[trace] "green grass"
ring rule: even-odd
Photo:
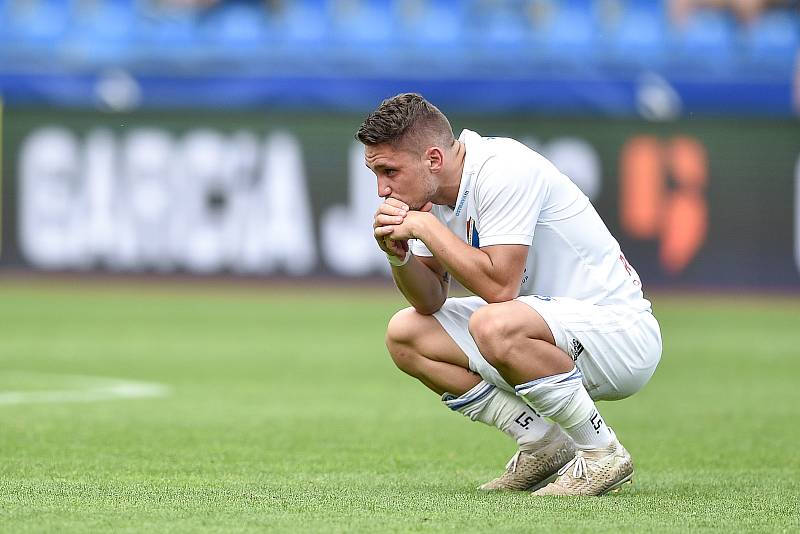
[[[542,499],[523,494],[482,495],[473,488],[499,473],[515,448],[503,434],[447,411],[434,395],[393,367],[382,344],[384,323],[403,302],[393,292],[237,287],[210,289],[194,286],[40,283],[0,284],[0,393],[10,389],[34,391],[68,388],[59,375],[86,375],[162,383],[173,390],[168,397],[69,403],[0,405],[0,530],[10,532],[73,531],[132,531],[495,532],[737,531],[792,532],[800,531],[800,429],[800,304],[797,299],[672,297],[653,298],[663,330],[665,350],[661,366],[645,390],[629,399],[599,407],[635,458],[636,483],[621,493],[600,498]]]

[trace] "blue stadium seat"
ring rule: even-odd
[[[787,72],[791,69],[800,48],[800,18],[796,13],[786,10],[779,10],[766,13],[744,33],[743,40],[745,46],[744,55],[748,68],[757,68],[773,70],[779,72],[783,71]]]
[[[559,6],[546,28],[544,34],[548,58],[576,66],[583,66],[595,60],[597,53],[597,25],[590,8],[574,1],[573,5],[566,4]]]
[[[134,64],[166,66],[179,69],[184,68],[193,68],[208,52],[200,46],[201,38],[196,13],[186,10],[176,10],[164,12],[156,12],[132,22],[135,26],[136,31],[132,42],[132,60]]]
[[[469,54],[465,33],[467,7],[465,2],[451,2],[447,0],[394,0],[392,7],[392,16],[396,29],[394,37],[394,50],[392,57],[399,67],[408,72],[428,72],[434,67],[438,73],[448,69],[459,70]]]
[[[600,38],[603,54],[602,60],[604,64],[616,65],[639,68],[658,68],[664,60],[665,49],[666,23],[660,7],[655,5],[651,2],[628,2],[615,19],[603,28]]]
[[[327,13],[331,31],[330,36],[329,56],[333,62],[346,68],[379,67],[392,60],[391,55],[394,36],[395,24],[392,18],[392,7],[389,0],[329,0]]]
[[[465,3],[461,2],[454,3],[446,0],[421,0],[417,2],[409,2],[402,0],[394,0],[392,15],[398,26],[397,39],[405,44],[413,44],[425,47],[432,45],[463,45],[465,18]]]
[[[83,5],[73,13],[65,46],[72,60],[85,61],[94,66],[114,65],[128,61],[132,52],[132,42],[136,28],[137,13],[133,2],[126,0],[89,3]]]
[[[392,7],[388,0],[375,0],[371,1],[363,0],[332,0],[328,7],[328,12],[331,23],[333,40],[342,43],[354,46],[375,45],[382,45],[387,43],[392,39],[395,26],[392,16]]]
[[[467,44],[473,49],[467,52],[489,65],[507,66],[513,66],[519,63],[526,53],[525,38],[529,30],[529,24],[524,15],[506,7],[502,7],[479,14],[477,20],[471,20],[468,26]]]
[[[6,0],[0,11],[0,25],[2,29],[0,33],[0,43],[6,53],[19,54],[27,58],[34,58],[40,56],[53,58],[58,50],[58,44],[66,35],[69,19],[69,7],[66,2],[59,0],[36,0],[32,1],[16,0]]]
[[[207,49],[210,60],[223,60],[230,63],[248,62],[256,60],[265,53],[268,41],[267,15],[262,5],[246,2],[242,2],[220,6],[214,9],[202,19],[200,24],[203,42]]]
[[[326,56],[329,36],[329,25],[326,14],[326,7],[323,0],[297,0],[284,3],[283,11],[271,19],[269,26],[271,50],[276,60],[288,66],[301,62],[305,63],[308,68],[318,66]]]
[[[692,16],[685,28],[673,28],[668,38],[669,47],[667,51],[668,59],[672,67],[696,72],[701,69],[703,73],[710,74],[728,73],[732,72],[736,49],[736,23],[730,14],[711,10],[700,10]]]

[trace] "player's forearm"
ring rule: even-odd
[[[438,221],[426,229],[419,237],[449,273],[465,287],[488,302],[502,302],[514,299],[518,296],[519,280],[507,280],[502,278],[497,274],[501,272],[493,263],[489,255],[480,249],[471,246],[461,240],[447,228]]]
[[[441,277],[413,256],[406,265],[392,267],[393,277],[398,288],[412,306],[421,314],[430,315],[439,310],[447,298],[447,273]]]

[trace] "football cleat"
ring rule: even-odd
[[[575,456],[575,447],[572,441],[557,425],[553,425],[543,438],[535,442],[521,446],[508,463],[504,474],[497,478],[481,485],[478,489],[485,491],[522,491],[536,489],[548,481],[558,470]]]
[[[609,446],[603,448],[583,450],[578,450],[574,458],[569,462],[559,469],[557,478],[551,483],[532,493],[538,496],[554,495],[563,496],[598,496],[610,492],[616,492],[623,484],[632,483],[634,469],[631,457],[612,432],[613,440]]]

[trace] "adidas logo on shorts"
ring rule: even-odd
[[[578,340],[573,338],[571,341],[571,346],[569,352],[571,357],[573,361],[577,361],[577,360],[580,355],[584,350],[583,346]]]

